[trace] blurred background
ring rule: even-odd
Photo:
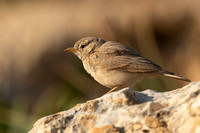
[[[188,78],[194,81],[200,81],[200,2],[193,0],[176,0],[172,1],[164,0],[160,1],[156,0],[145,0],[141,1],[137,0],[121,2],[116,0],[108,1],[104,0],[100,1],[81,1],[77,0],[71,1],[67,0],[63,1],[47,0],[42,1],[32,0],[0,0],[0,133],[18,133],[27,132],[31,129],[34,122],[41,117],[69,109],[79,103],[102,96],[109,90],[98,83],[89,75],[85,71],[80,60],[74,54],[62,52],[65,48],[70,47],[78,40],[83,37],[90,36],[100,37],[106,40],[116,41],[127,45],[139,51],[141,55],[155,62],[167,70]],[[166,91],[182,87],[189,83],[166,78],[156,78],[152,79],[147,79],[137,84],[133,89],[140,91],[147,89],[153,89],[159,91]]]

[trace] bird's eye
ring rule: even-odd
[[[87,45],[82,45],[79,47],[83,48]]]

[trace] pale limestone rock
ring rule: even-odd
[[[128,88],[102,96],[102,97],[77,105],[71,109],[48,116],[42,118],[35,123],[33,129],[28,133],[125,133],[169,133],[200,133],[200,82],[194,82],[180,89],[175,90],[170,92],[164,92],[164,93],[148,90],[141,92],[135,92]]]

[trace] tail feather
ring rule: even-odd
[[[170,78],[178,79],[181,80],[189,82],[190,82],[192,81],[188,79],[183,77],[178,76],[172,73],[168,73],[164,74],[164,75]]]

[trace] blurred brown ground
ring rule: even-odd
[[[0,118],[0,132],[27,132],[31,127],[35,120],[43,116],[67,109],[80,102],[90,99],[98,97],[108,91],[108,89],[100,85],[95,81],[85,72],[79,59],[75,55],[63,53],[64,49],[73,45],[78,39],[88,36],[95,36],[100,37],[106,40],[113,40],[130,46],[139,51],[142,55],[160,65],[165,69],[173,72],[180,76],[184,76],[194,81],[198,81],[200,77],[200,2],[195,0],[185,1],[187,0],[163,1],[154,0],[134,1],[128,1],[124,2],[118,1],[80,1],[75,1],[23,1],[12,1],[8,2],[2,1],[0,4]],[[163,91],[173,89],[187,84],[188,83],[165,78],[158,78],[154,79],[145,80],[133,88],[137,90],[152,89]]]

